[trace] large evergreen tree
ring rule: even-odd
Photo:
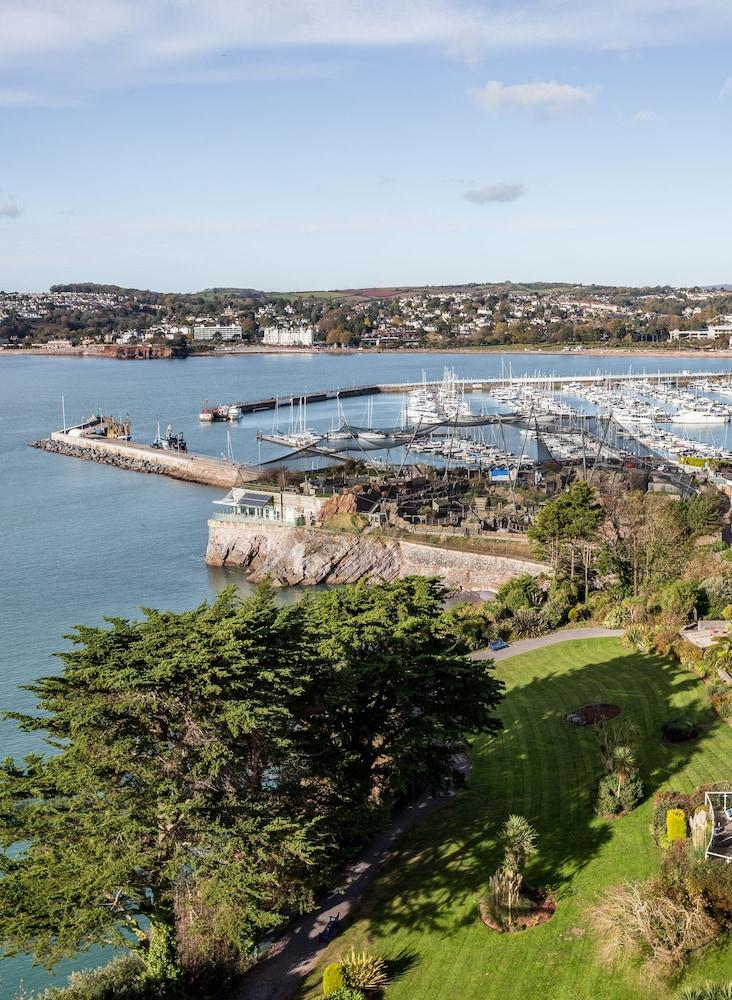
[[[502,692],[487,663],[470,661],[442,612],[445,590],[435,582],[416,578],[396,583],[326,592],[279,610],[266,587],[244,603],[227,590],[215,602],[181,614],[148,610],[140,622],[111,618],[105,628],[78,627],[72,651],[61,654],[63,672],[32,684],[41,716],[13,715],[23,729],[42,733],[55,752],[0,766],[0,830],[4,851],[0,858],[0,937],[7,950],[28,950],[47,965],[93,944],[149,938],[157,959],[169,940],[186,968],[242,967],[254,942],[285,914],[308,903],[332,866],[387,814],[393,802],[426,782],[437,786],[450,775],[454,751],[469,734],[498,728],[492,712]]]

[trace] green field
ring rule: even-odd
[[[732,729],[706,710],[701,682],[676,665],[655,657],[630,653],[612,638],[568,642],[510,658],[497,665],[497,672],[507,683],[507,697],[500,708],[505,730],[493,741],[475,740],[471,753],[475,768],[469,786],[454,801],[416,827],[402,840],[398,854],[369,892],[352,925],[323,952],[323,962],[334,959],[353,944],[368,946],[390,958],[401,975],[387,990],[387,1000],[495,1000],[518,997],[564,1000],[633,1000],[655,994],[642,986],[634,969],[610,973],[597,964],[586,921],[587,909],[607,885],[651,875],[660,859],[650,836],[651,795],[662,786],[687,791],[702,783],[732,778]],[[494,834],[512,811],[525,815],[539,831],[539,852],[527,868],[527,881],[536,886],[554,886],[559,909],[549,924],[510,935],[497,935],[482,926],[475,904],[499,859]],[[566,724],[562,719],[569,710],[594,700],[619,703],[624,717],[635,719],[643,734],[638,754],[647,800],[629,816],[609,823],[592,817],[591,786],[598,772],[598,752],[592,733]],[[659,723],[681,709],[705,721],[704,735],[691,744],[670,747],[659,739]],[[692,966],[686,981],[732,977],[732,949],[719,949]],[[301,996],[316,997],[319,975],[312,974]]]

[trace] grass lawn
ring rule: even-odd
[[[732,779],[732,729],[707,710],[700,681],[679,667],[659,658],[629,653],[613,638],[571,641],[509,658],[497,664],[497,674],[507,682],[507,697],[500,708],[505,730],[492,741],[477,739],[472,748],[474,771],[467,790],[404,837],[393,860],[369,892],[350,927],[323,951],[323,962],[308,980],[300,997],[316,997],[324,964],[352,946],[367,946],[393,960],[400,975],[387,990],[387,1000],[488,1000],[518,997],[564,1000],[634,1000],[654,993],[642,987],[633,968],[611,973],[599,966],[586,924],[587,909],[607,885],[648,876],[658,868],[659,859],[649,831],[652,793],[663,786],[687,791],[704,782]],[[529,884],[555,887],[559,909],[550,923],[508,936],[491,932],[480,922],[476,902],[500,857],[494,835],[512,811],[526,816],[539,832],[539,852],[526,871]],[[598,773],[599,754],[592,732],[564,723],[566,712],[592,701],[614,702],[640,726],[643,736],[638,756],[648,798],[629,816],[613,822],[599,821],[592,814],[591,786]],[[708,723],[703,736],[690,744],[673,746],[660,742],[658,725],[681,708]],[[693,965],[686,981],[732,977],[732,949],[719,949]]]

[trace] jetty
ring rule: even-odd
[[[616,373],[600,372],[584,375],[556,375],[543,373],[532,375],[504,375],[484,378],[460,379],[460,386],[466,392],[489,392],[495,389],[510,387],[536,387],[553,392],[571,384],[618,386],[644,380],[661,384],[672,382],[678,385],[686,385],[705,380],[718,380],[729,376],[727,372],[714,371],[694,372],[685,370],[681,372],[636,372]],[[217,405],[207,410],[210,419],[218,421],[228,420],[230,410],[235,409],[242,415],[303,404],[307,405],[328,401],[390,393],[407,393],[424,386],[438,388],[442,380],[419,380],[399,383],[375,383],[339,388],[332,388],[237,401]]]
[[[273,475],[272,469],[236,463],[226,459],[183,451],[161,449],[104,434],[106,417],[94,417],[84,423],[53,432],[50,437],[30,442],[30,446],[52,453],[113,466],[135,472],[161,475],[180,480],[229,489]]]

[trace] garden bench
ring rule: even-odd
[[[333,936],[337,928],[340,918],[340,914],[338,913],[329,918],[327,925],[318,935],[318,939],[320,943],[328,943]]]

